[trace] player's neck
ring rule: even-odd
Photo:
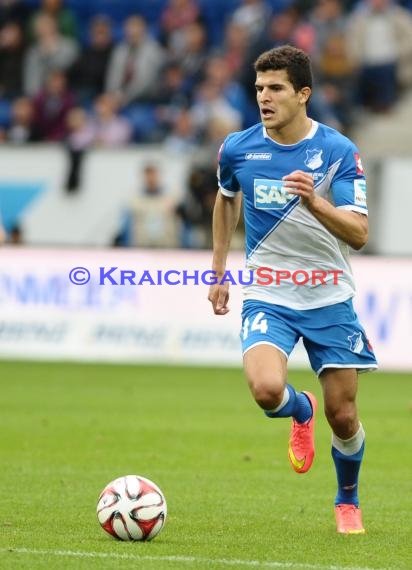
[[[280,144],[287,145],[291,145],[296,144],[302,140],[308,135],[312,128],[312,120],[305,115],[303,119],[300,117],[278,129],[267,129],[268,136]]]

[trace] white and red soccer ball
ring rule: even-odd
[[[105,531],[114,537],[126,541],[149,541],[159,534],[165,523],[167,515],[167,506],[165,498],[159,487],[153,481],[138,475],[127,475],[116,479],[108,484],[103,490],[100,495],[97,507],[97,516],[100,524]]]

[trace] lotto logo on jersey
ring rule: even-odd
[[[279,180],[259,179],[254,179],[254,204],[257,209],[283,209],[295,196],[288,193],[283,181]]]

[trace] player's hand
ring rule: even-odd
[[[230,310],[228,306],[229,296],[229,283],[225,283],[221,285],[219,284],[214,284],[210,286],[209,290],[208,299],[212,304],[214,313],[217,315],[223,315],[227,314]]]
[[[308,207],[315,198],[316,200],[316,195],[314,189],[314,184],[312,174],[297,170],[282,178],[285,183],[285,185],[288,189],[288,193],[300,196],[300,200],[303,205]]]

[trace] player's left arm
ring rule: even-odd
[[[312,174],[301,171],[294,171],[283,178],[290,194],[292,194],[300,196],[301,203],[311,212],[318,221],[324,225],[329,232],[337,238],[343,241],[356,250],[360,249],[366,244],[368,237],[368,219],[366,215],[361,212],[354,211],[338,208],[325,199],[315,193]]]

